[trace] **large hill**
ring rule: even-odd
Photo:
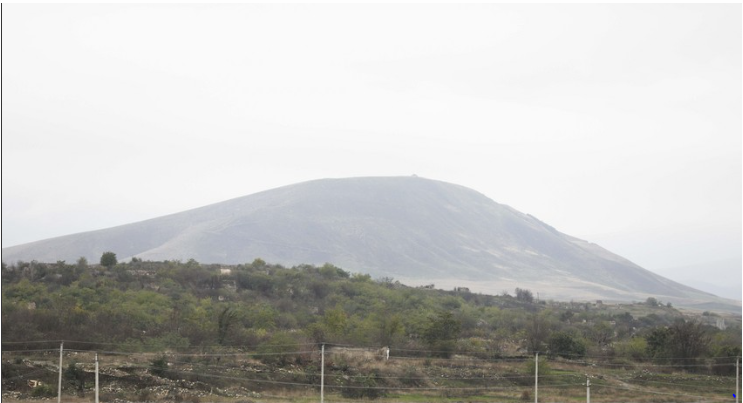
[[[496,293],[518,287],[531,289],[543,298],[568,299],[643,300],[649,296],[684,306],[740,310],[740,302],[720,298],[685,286],[654,274],[594,244],[563,234],[532,216],[496,202],[473,190],[457,185],[415,177],[383,177],[316,180],[278,188],[175,214],[112,228],[64,236],[2,249],[3,261],[32,260],[51,262],[62,260],[72,261],[82,256],[95,262],[104,251],[115,251],[120,258],[138,257],[147,260],[195,259],[204,263],[245,263],[260,257],[266,261],[288,265],[332,263],[348,270],[395,278],[412,284],[435,283],[440,287],[466,286],[473,291]]]

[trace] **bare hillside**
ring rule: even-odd
[[[723,299],[682,285],[654,274],[594,244],[563,234],[532,216],[496,202],[473,190],[453,184],[415,177],[383,177],[317,180],[283,187],[163,217],[112,228],[49,239],[3,249],[3,260],[71,261],[83,256],[96,262],[104,251],[114,251],[122,259],[137,257],[148,260],[194,259],[204,263],[246,263],[259,257],[267,261],[286,265],[331,263],[352,271],[367,273],[377,277],[387,276],[413,283],[437,283],[441,286],[466,285],[473,291],[495,293],[518,286],[540,292],[543,298],[570,299],[643,300],[649,296],[682,305],[715,304],[740,308],[740,302]]]

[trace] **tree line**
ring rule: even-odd
[[[259,260],[239,265],[202,264],[194,260],[153,262],[139,259],[120,263],[113,252],[106,252],[95,265],[82,258],[73,263],[18,262],[2,266],[2,340],[63,340],[110,343],[123,351],[202,350],[241,348],[263,350],[300,343],[332,343],[359,346],[383,346],[442,357],[460,354],[486,358],[541,353],[568,358],[592,356],[620,362],[655,361],[683,367],[703,363],[727,362],[741,353],[740,320],[729,322],[724,330],[696,318],[685,316],[669,305],[628,304],[625,311],[609,309],[602,303],[535,301],[532,292],[518,287],[514,296],[476,294],[460,288],[452,291],[408,287],[390,278],[372,279],[369,275],[352,273],[330,264],[287,267]],[[711,365],[709,370],[722,371],[728,367]],[[24,349],[22,343],[2,347]],[[267,361],[282,357],[267,355]]]

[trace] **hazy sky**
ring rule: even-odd
[[[559,230],[599,244],[651,270],[726,260],[735,261],[729,274],[741,282],[741,4],[733,4],[422,5],[363,4],[293,5],[4,4],[2,22],[2,246],[7,246],[151,218],[302,181],[330,177],[416,175],[464,185],[548,223]]]

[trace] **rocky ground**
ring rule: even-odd
[[[293,358],[292,362],[263,362],[244,354],[199,357],[171,355],[132,354],[125,356],[102,356],[100,368],[100,398],[101,402],[122,403],[126,402],[189,403],[224,402],[228,403],[291,402],[317,401],[319,397],[320,370],[318,357]],[[534,379],[527,359],[482,360],[457,356],[447,359],[398,357],[387,361],[377,357],[357,356],[350,354],[327,355],[325,363],[325,401],[340,401],[376,399],[385,402],[408,401],[532,401]],[[554,359],[540,368],[540,401],[547,402],[585,401],[585,382],[588,377],[594,388],[591,394],[593,402],[708,402],[719,401],[734,390],[734,378],[675,372],[667,368],[637,365],[613,366],[609,364],[594,366]],[[42,356],[14,356],[4,353],[2,364],[2,397],[4,402],[55,401],[57,396],[58,364],[53,354]],[[94,358],[89,352],[64,358],[82,370],[83,387],[66,373],[63,383],[63,401],[67,403],[91,402],[94,398],[95,373]]]

